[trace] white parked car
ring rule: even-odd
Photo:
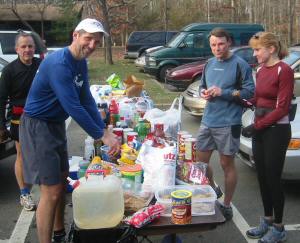
[[[10,62],[8,62],[0,57],[0,78],[1,76],[3,68]]]
[[[0,33],[0,57],[7,61],[7,62],[11,62],[17,58],[18,56],[15,50],[15,41],[16,35],[22,30],[15,30],[11,31],[5,30],[1,30]],[[44,44],[40,37],[37,33],[29,31],[25,31],[23,32],[30,33],[31,33],[35,43],[35,56],[43,59],[47,53],[47,49]]]
[[[296,102],[297,100],[297,109],[295,119],[291,123],[292,132],[292,136],[287,152],[283,171],[282,178],[288,180],[300,180],[300,97],[297,97]],[[237,155],[241,160],[251,167],[255,167],[252,150],[252,142],[251,138],[247,138],[241,135],[240,142],[240,147],[239,152]],[[243,114],[242,119],[242,126],[245,127],[253,123],[254,117],[254,112],[249,109]]]
[[[164,47],[162,46],[154,46],[156,47],[152,47],[145,50],[144,55],[139,56],[141,57],[136,58],[135,63],[136,67],[137,67],[143,70],[144,67],[146,63],[145,58],[146,54],[153,52],[162,48]]]
[[[64,47],[47,47],[47,55],[48,55],[54,52],[63,48]]]

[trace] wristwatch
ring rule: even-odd
[[[240,95],[240,91],[235,89],[234,91],[233,89],[232,96],[235,97],[239,97]]]

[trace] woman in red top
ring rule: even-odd
[[[269,32],[259,32],[251,38],[249,43],[252,48],[260,66],[256,75],[256,86],[254,98],[250,101],[256,106],[254,124],[244,128],[242,134],[249,137],[253,135],[252,143],[253,155],[257,171],[258,178],[264,210],[264,216],[260,220],[260,224],[256,227],[247,231],[247,237],[261,239],[257,242],[264,243],[271,243],[282,242],[286,240],[286,232],[282,223],[284,204],[284,195],[281,183],[281,176],[284,164],[286,153],[291,136],[291,128],[288,114],[293,94],[294,82],[293,70],[288,65],[281,61],[288,53],[286,49],[275,36],[275,35]]]

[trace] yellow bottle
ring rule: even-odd
[[[91,162],[91,164],[97,164],[95,163],[101,164],[102,162],[102,161],[100,156],[94,156],[94,157]]]

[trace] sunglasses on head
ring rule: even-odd
[[[260,37],[258,34],[254,34],[252,37],[252,38],[257,39],[261,38]]]

